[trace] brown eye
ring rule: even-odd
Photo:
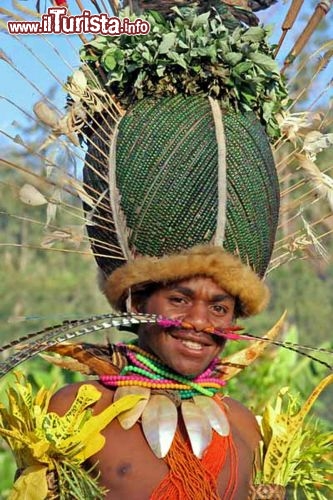
[[[220,305],[217,304],[212,306],[213,311],[217,313],[218,314],[225,314],[227,311],[226,307],[221,305]]]
[[[186,299],[183,297],[175,296],[171,296],[170,298],[169,296],[169,301],[174,304],[184,304],[186,303]]]

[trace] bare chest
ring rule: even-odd
[[[100,474],[100,483],[110,491],[105,499],[130,500],[148,500],[155,489],[168,474],[169,470],[168,466],[163,459],[158,459],[153,453],[147,443],[139,423],[130,430],[124,431],[117,421],[113,421],[104,432],[106,440],[104,448],[94,457],[97,462],[97,470]],[[237,458],[236,483],[237,485],[234,500],[247,500],[252,466],[251,452],[235,431],[234,440]],[[227,453],[226,461],[217,479],[218,490],[221,500],[223,497],[230,479],[231,469],[230,457]],[[199,491],[197,500],[207,500]]]

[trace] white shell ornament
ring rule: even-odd
[[[210,443],[212,438],[212,430],[208,419],[200,407],[196,405],[192,402],[184,401],[181,406],[182,415],[194,455],[199,458],[202,458],[204,452]]]
[[[230,425],[225,413],[223,411],[213,398],[205,396],[198,395],[193,397],[195,404],[204,412],[208,419],[212,428],[221,436],[228,436],[230,432]]]
[[[176,431],[178,418],[177,410],[173,402],[168,397],[161,395],[152,395],[143,412],[142,417],[142,428],[149,445],[154,453],[158,458],[162,458],[166,456],[170,448]]]
[[[115,392],[114,397],[114,401],[116,401],[127,395],[142,395],[145,399],[140,400],[134,407],[118,415],[118,420],[120,424],[123,429],[127,430],[134,426],[135,424],[141,416],[142,413],[147,404],[150,397],[150,390],[151,389],[137,386],[132,386],[130,387],[118,387]]]

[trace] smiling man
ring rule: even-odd
[[[194,499],[246,499],[251,495],[253,463],[260,436],[255,418],[244,406],[223,394],[223,373],[215,369],[226,341],[224,336],[218,334],[233,326],[237,316],[254,314],[263,308],[268,298],[267,288],[252,270],[235,257],[216,247],[202,246],[180,253],[156,259],[144,257],[119,268],[105,283],[104,290],[114,307],[124,310],[126,306],[136,313],[154,314],[177,321],[174,327],[157,325],[140,325],[136,342],[121,347],[127,368],[111,376],[100,374],[99,379],[91,382],[103,395],[92,410],[98,414],[122,396],[130,394],[145,394],[145,403],[137,406],[131,414],[111,422],[103,432],[106,439],[104,447],[87,464],[88,468],[97,464],[100,484],[108,489],[107,499],[127,500]],[[63,414],[68,410],[76,395],[80,384],[74,384],[60,390],[51,401],[50,410]],[[155,273],[161,274],[161,281],[157,281]]]
[[[234,321],[235,299],[214,283],[213,279],[200,276],[167,285],[154,292],[145,302],[143,307],[135,308],[137,312],[154,313],[167,318],[178,319],[188,323],[190,327],[188,330],[163,330],[158,327],[142,328],[139,332],[139,340],[140,346],[158,356],[163,363],[177,372],[187,376],[196,376],[203,372],[213,359],[219,355],[225,343],[225,339],[205,332],[205,330],[213,328],[222,329],[231,325]]]

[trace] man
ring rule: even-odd
[[[163,283],[149,282],[142,286],[138,283],[132,283],[131,312],[141,312],[181,321],[184,327],[176,328],[165,328],[153,325],[141,326],[138,332],[138,348],[157,357],[164,367],[176,374],[192,380],[204,373],[216,357],[220,356],[225,344],[225,338],[208,332],[221,331],[233,325],[237,315],[244,314],[245,310],[261,307],[267,296],[267,290],[258,277],[236,258],[217,248],[211,247],[198,247],[182,254],[165,257],[150,263],[151,274],[158,270],[164,275]],[[187,450],[181,451],[178,459],[182,467],[176,464],[174,469],[181,471],[175,491],[170,489],[168,494],[163,494],[168,488],[168,481],[172,482],[172,465],[170,461],[172,447],[164,458],[157,458],[149,445],[139,419],[130,429],[124,430],[117,420],[112,421],[103,433],[106,439],[104,448],[89,461],[88,468],[97,463],[101,484],[109,490],[106,498],[142,500],[150,498],[195,498],[203,500],[207,498],[233,498],[238,500],[247,499],[249,495],[255,451],[259,441],[260,435],[254,416],[241,404],[219,392],[218,396],[221,413],[225,414],[230,425],[230,434],[219,439],[216,460],[225,453],[225,458],[214,478],[213,472],[203,464],[213,440],[209,443],[201,459],[194,457],[186,425],[182,413],[181,402],[177,404],[178,421],[177,429]],[[67,411],[76,396],[79,383],[62,388],[53,398],[49,409],[62,415]],[[112,277],[112,284],[118,289],[112,293],[125,299],[120,283],[126,281],[122,278],[132,276],[133,264],[137,270],[145,264],[139,258],[136,263],[123,266]],[[110,387],[100,381],[91,382],[103,394],[93,411],[97,414],[113,403],[116,387]],[[195,494],[186,478],[192,472],[197,482]],[[175,265],[180,258],[191,266],[183,265],[183,270]],[[175,391],[163,391],[171,399],[178,395]],[[178,275],[189,274],[181,279],[172,280],[171,275]],[[107,294],[111,283],[106,284]],[[248,279],[248,288],[243,278]],[[216,266],[210,266],[213,259]],[[226,287],[221,286],[224,280]]]

